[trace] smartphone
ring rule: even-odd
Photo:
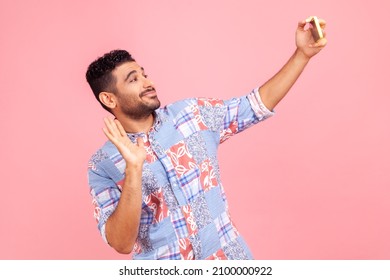
[[[307,19],[306,18],[306,22],[311,24],[312,26],[312,28],[310,28],[312,35],[316,43],[319,39],[323,38],[323,33],[321,28],[320,25],[318,18],[316,16],[312,16]]]

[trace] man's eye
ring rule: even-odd
[[[137,78],[133,78],[135,79],[132,79],[129,81],[130,83],[138,81],[137,80]]]
[[[148,78],[148,75],[146,74],[142,75],[145,77],[143,78]]]

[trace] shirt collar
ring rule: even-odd
[[[148,133],[149,134],[156,132],[161,128],[161,126],[165,120],[165,118],[162,113],[160,109],[158,109],[153,112],[154,120],[154,122]],[[146,134],[143,132],[139,132],[137,133],[127,133],[127,134],[130,138],[135,139],[139,137],[142,137]]]

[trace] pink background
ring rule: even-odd
[[[163,104],[187,97],[200,96],[227,98],[244,94],[269,79],[287,60],[294,51],[294,34],[297,21],[311,15],[317,15],[327,20],[328,46],[320,55],[314,58],[290,93],[276,108],[277,114],[271,119],[226,142],[219,151],[221,171],[233,218],[257,259],[390,259],[390,178],[389,165],[390,147],[389,42],[387,17],[390,6],[388,1],[314,1],[310,0],[282,1],[180,1],[42,1],[0,0],[0,71],[1,107],[0,114],[1,138],[0,259],[126,259],[130,256],[118,254],[103,242],[96,228],[86,174],[88,158],[105,140],[102,118],[108,114],[98,105],[84,78],[88,63],[111,49],[122,48],[130,51],[154,81]]]

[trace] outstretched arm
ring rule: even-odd
[[[269,110],[273,110],[276,105],[281,101],[296,81],[311,58],[322,50],[328,43],[324,32],[324,37],[316,42],[315,42],[309,29],[305,30],[306,21],[304,20],[298,23],[295,39],[296,41],[296,49],[294,53],[288,61],[279,72],[259,88],[259,93],[264,104]],[[320,19],[319,21],[322,29],[324,29],[326,24],[324,20]]]

